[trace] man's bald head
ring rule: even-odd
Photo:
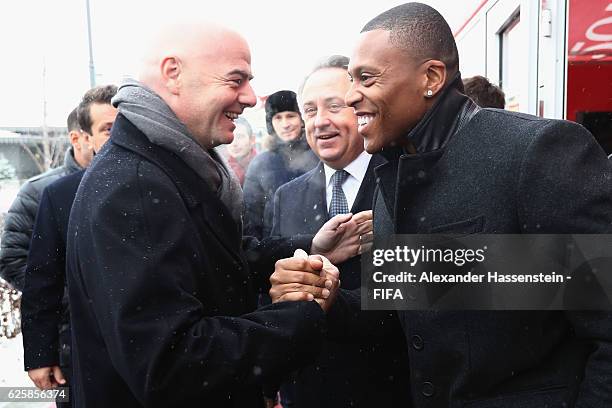
[[[256,97],[249,83],[252,78],[250,51],[246,40],[233,30],[214,24],[195,23],[173,24],[160,30],[146,48],[139,77],[140,81],[158,94],[185,125],[194,138],[205,148],[232,142],[234,128],[233,119],[242,113],[243,108],[256,105]]]
[[[241,45],[248,50],[248,44],[237,32],[214,23],[189,21],[185,22],[169,24],[155,31],[146,42],[141,60],[139,75],[139,80],[147,85],[152,86],[161,79],[159,69],[165,58],[179,58],[182,63],[190,63],[194,61],[206,62],[217,59],[223,52],[228,42]],[[250,53],[248,59],[250,64]]]
[[[456,44],[451,30],[447,22],[437,10],[425,4],[413,2],[400,5],[384,12],[367,23],[362,29],[361,33],[380,29],[390,31],[390,40],[393,45],[405,51],[415,59],[424,61],[428,59],[438,60],[444,63],[448,72],[447,78],[452,78],[454,73],[459,70],[459,59]]]

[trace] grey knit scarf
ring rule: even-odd
[[[120,87],[112,103],[118,110],[125,117],[147,137],[150,142],[175,154],[180,158],[207,183],[231,212],[235,221],[242,227],[243,196],[241,187],[238,180],[222,157],[213,149],[205,149],[191,136],[187,128],[176,116],[166,103],[153,91],[137,81],[128,79]]]

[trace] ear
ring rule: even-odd
[[[80,132],[76,131],[70,131],[69,134],[69,138],[70,142],[74,149],[79,150],[80,150],[80,146],[79,142]]]
[[[427,93],[423,96],[431,97],[437,94],[444,86],[446,82],[446,78],[447,72],[446,67],[444,63],[438,60],[428,60],[424,65],[426,77],[426,87],[425,92]],[[430,95],[429,90],[432,90]]]
[[[182,63],[178,57],[165,57],[161,62],[160,66],[161,74],[163,82],[166,86],[167,90],[171,93],[175,95],[179,93],[181,83]]]

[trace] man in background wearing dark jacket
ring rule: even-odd
[[[35,385],[41,389],[48,389],[63,385],[70,384],[71,377],[70,350],[70,320],[65,287],[66,248],[67,232],[70,210],[80,182],[85,171],[82,170],[61,178],[45,188],[42,195],[33,233],[26,271],[22,300],[22,325],[25,369]],[[117,111],[110,103],[117,90],[115,86],[110,85],[93,88],[86,93],[78,107],[78,119],[80,128],[87,136],[96,154],[108,139]],[[70,406],[70,404],[57,401],[59,406]]]
[[[304,136],[302,120],[297,102],[295,92],[284,90],[270,95],[266,101],[265,107],[267,128],[269,133],[273,138],[272,145],[269,150],[258,155],[251,162],[247,171],[244,184],[244,198],[246,211],[245,218],[245,234],[261,239],[269,236],[272,228],[273,206],[273,198],[278,187],[302,175],[313,168],[319,160],[310,149]]]
[[[88,140],[88,136],[78,129],[76,108],[70,113],[67,123],[71,146],[66,152],[63,165],[45,172],[28,180],[20,189],[6,216],[1,240],[0,259],[0,276],[8,282],[15,288],[21,291],[23,287],[26,265],[32,232],[41,194],[44,188],[56,180],[64,176],[86,168],[92,159],[93,153]]]

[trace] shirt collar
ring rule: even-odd
[[[350,176],[354,177],[360,183],[362,182],[365,176],[372,155],[368,153],[364,150],[359,156],[345,167],[344,170],[348,172]],[[329,185],[332,176],[337,170],[330,167],[327,164],[323,163],[325,172],[326,186]]]

